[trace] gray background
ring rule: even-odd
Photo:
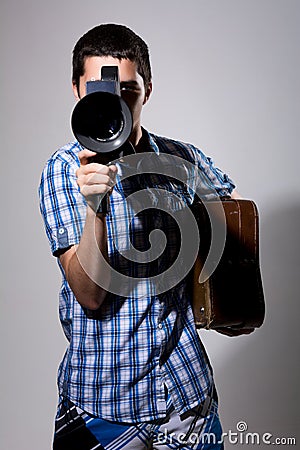
[[[142,116],[145,127],[155,132],[192,142],[200,147],[234,179],[242,195],[256,200],[261,213],[261,260],[267,305],[267,315],[264,327],[248,337],[228,338],[212,332],[201,332],[213,364],[219,391],[224,431],[236,431],[237,421],[246,420],[250,432],[270,432],[276,437],[297,435],[300,449],[299,422],[299,232],[300,226],[299,137],[299,0],[220,0],[86,1],[1,0],[1,104],[1,235],[2,239],[1,294],[1,449],[46,450],[50,448],[56,403],[56,370],[66,345],[57,317],[57,300],[60,278],[55,260],[50,254],[38,208],[37,190],[41,170],[49,155],[72,138],[68,120],[74,104],[70,86],[71,50],[76,40],[88,29],[101,22],[117,22],[129,25],[149,43],[153,67],[154,93]],[[228,450],[243,446],[227,444]]]

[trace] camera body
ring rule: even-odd
[[[122,154],[122,150],[119,150],[128,139],[132,130],[132,116],[129,108],[125,102],[121,97],[120,90],[119,70],[117,66],[103,66],[101,70],[101,80],[89,81],[86,84],[86,94],[76,105],[73,111],[71,119],[71,124],[74,135],[80,144],[84,147],[103,155],[103,159],[111,161],[118,158]]]

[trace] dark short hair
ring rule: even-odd
[[[72,67],[73,67],[72,79],[76,86],[78,91],[80,76],[84,75],[84,66],[86,58],[92,56],[111,56],[120,60],[127,59],[136,63],[138,73],[142,76],[146,89],[152,78],[148,46],[139,36],[126,26],[117,24],[101,24],[88,31],[79,39],[74,48],[73,53]]]

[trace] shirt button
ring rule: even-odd
[[[59,227],[58,233],[60,234],[64,234],[65,232],[65,228],[61,227],[60,229]]]
[[[159,323],[158,326],[159,329],[162,329],[163,326],[162,323]]]

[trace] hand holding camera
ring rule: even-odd
[[[88,204],[95,212],[99,212],[99,205],[106,194],[111,192],[115,183],[115,179],[117,172],[117,167],[114,165],[106,165],[94,162],[90,163],[90,159],[96,155],[96,153],[86,149],[79,152],[80,166],[76,173],[77,178],[77,182],[80,188],[80,192],[85,198]]]

